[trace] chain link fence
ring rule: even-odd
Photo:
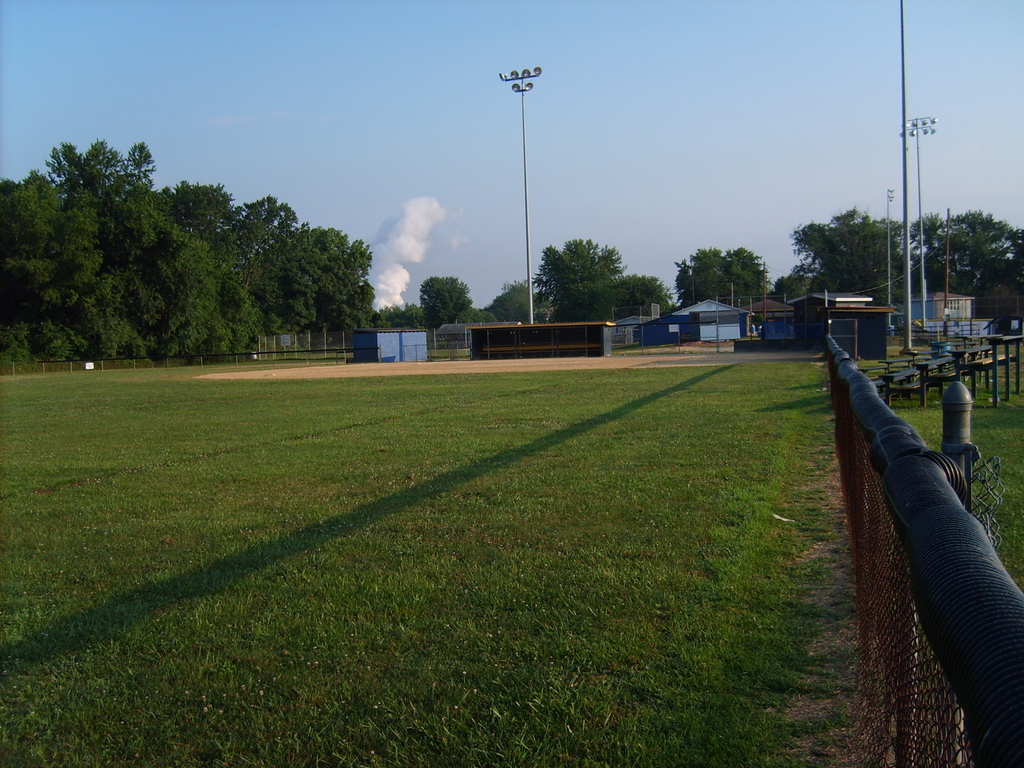
[[[871,382],[831,338],[828,358],[835,423],[835,437],[855,576],[858,629],[858,718],[864,764],[871,766],[955,767],[1024,765],[1024,595],[1002,566],[984,525],[964,507],[970,485],[959,465],[949,456],[929,450],[916,432],[885,405]]]

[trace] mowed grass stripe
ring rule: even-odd
[[[55,392],[51,380],[24,380],[5,388],[6,463],[23,488],[47,487],[34,479],[26,444],[43,447],[69,477],[82,477],[136,454],[148,472],[123,473],[41,494],[22,491],[7,496],[3,745],[22,764],[60,764],[74,753],[76,764],[437,765],[784,765],[792,726],[779,713],[788,696],[800,691],[809,613],[801,598],[807,575],[794,561],[831,527],[808,487],[808,470],[828,438],[820,370],[804,363],[745,367],[313,382],[225,383],[154,376],[117,382],[118,408],[101,405],[110,395],[100,379],[77,378],[68,392]],[[84,419],[106,439],[89,439],[95,456],[57,438],[48,443],[28,426],[49,412],[39,390],[73,399],[80,415],[107,408],[107,421]],[[142,411],[151,419],[141,443],[131,419]],[[771,517],[775,510],[799,521],[788,525]]]

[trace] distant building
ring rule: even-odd
[[[872,297],[859,294],[825,292],[809,294],[790,300],[789,304],[793,307],[792,330],[792,338],[824,338],[825,332],[824,322],[826,318],[825,307],[844,308],[869,306],[873,301]]]
[[[634,333],[637,327],[643,323],[654,319],[650,316],[633,315],[631,316],[622,318],[615,321],[615,327],[612,332],[612,341],[613,345],[622,345],[634,343]]]
[[[936,292],[930,295],[926,302],[926,308],[928,315],[928,319],[965,320],[973,319],[975,315],[975,297],[961,295],[953,293]]]
[[[953,293],[935,292],[928,296],[925,303],[926,321],[947,321],[973,320],[976,315],[976,299],[972,296],[966,296]],[[911,317],[913,321],[921,321],[921,305],[920,296],[916,296],[911,303]],[[902,314],[903,304],[897,304],[897,306]],[[949,314],[944,314],[948,308]]]
[[[792,317],[793,313],[793,307],[789,304],[770,299],[754,302],[741,308],[753,314],[761,315],[763,319],[781,319]]]
[[[743,338],[748,335],[750,312],[718,301],[706,300],[641,324],[634,331],[634,341],[646,346],[655,346],[680,343],[684,341],[728,341]]]
[[[873,297],[856,294],[827,292],[810,294],[791,300],[794,312],[787,339],[822,340],[830,334],[839,345],[856,359],[880,359],[886,356],[886,334],[888,318],[893,311],[892,307],[872,307]]]
[[[749,304],[742,308],[754,315],[760,315],[760,326],[754,329],[754,334],[763,338],[771,338],[776,331],[780,334],[779,338],[784,338],[793,316],[793,307],[789,304],[770,299],[766,299]]]

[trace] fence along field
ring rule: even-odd
[[[821,623],[846,609],[807,602],[831,578],[827,559],[812,555],[836,535],[822,480],[831,473],[827,404],[820,365],[781,363],[748,366],[302,381],[208,381],[175,370],[9,378],[3,382],[4,511],[0,746],[6,765],[291,765],[468,766],[491,765],[770,766],[802,764],[800,743],[825,745],[847,724],[841,708],[829,702],[846,684],[833,670],[851,665],[841,648],[812,654]],[[813,716],[795,716],[793,702],[818,702]]]
[[[954,459],[970,431],[958,417],[971,395],[961,381],[950,384],[951,429],[942,428],[942,454],[930,449],[917,432],[884,404],[873,381],[829,338],[829,365],[836,426],[836,448],[841,472],[856,582],[859,635],[859,682],[860,716],[867,764],[1002,767],[1019,766],[1024,758],[1024,595],[996,553],[997,543],[970,503],[971,474]],[[1019,417],[1011,457],[1020,461]],[[994,374],[990,415],[998,404]]]

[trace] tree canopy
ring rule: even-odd
[[[867,214],[853,208],[832,218],[828,224],[812,223],[797,228],[792,235],[794,249],[800,259],[793,271],[794,275],[807,278],[809,291],[836,291],[866,294],[885,301],[888,283],[887,271],[888,257],[887,245],[889,234],[884,220],[873,219]],[[892,238],[897,236],[896,228],[891,228]]]
[[[776,282],[775,292],[795,295],[797,286],[804,291],[836,291],[862,293],[873,296],[877,301],[886,301],[890,247],[894,300],[902,296],[903,249],[900,223],[874,219],[855,208],[833,217],[828,224],[812,223],[798,227],[792,234],[794,249],[801,259],[789,275]],[[1024,250],[1021,230],[980,210],[950,216],[948,231],[950,292],[974,296],[1001,295],[1024,290]],[[924,216],[925,267],[929,292],[944,291],[947,241],[947,219],[934,213]],[[916,282],[920,255],[921,227],[917,220],[910,225],[912,266]]]
[[[466,322],[470,320],[469,315],[473,308],[468,285],[457,277],[441,277],[433,276],[423,280],[420,289],[420,301],[426,326],[430,328],[436,328],[447,323]]]
[[[748,249],[740,247],[726,251],[716,248],[704,248],[697,251],[687,259],[677,263],[676,294],[680,305],[689,306],[704,300],[733,295],[744,296],[760,295],[763,291],[764,265],[760,257]]]
[[[384,328],[425,328],[424,314],[422,309],[419,305],[412,303],[407,303],[401,307],[385,306],[376,311],[370,321],[372,326]]]
[[[185,183],[157,191],[153,187],[154,161],[145,143],[134,144],[124,156],[100,140],[83,152],[67,142],[52,150],[45,175],[34,171],[22,181],[0,180],[0,353],[10,358],[93,356],[101,357],[188,354],[247,349],[258,334],[319,329],[343,330],[367,323],[374,293],[367,279],[373,255],[362,241],[351,242],[343,232],[301,224],[290,206],[271,197],[237,206],[223,187]]]
[[[627,274],[621,276],[615,281],[616,299],[616,306],[620,308],[638,308],[637,314],[645,314],[649,311],[652,304],[658,305],[661,312],[667,312],[673,304],[668,288],[659,277],[645,275]]]
[[[551,302],[553,309],[551,319],[556,322],[567,322],[611,320],[617,299],[616,282],[623,274],[622,258],[617,249],[609,246],[601,246],[591,240],[574,239],[566,242],[561,249],[551,246],[545,247],[536,281],[537,293],[543,299]]]
[[[948,231],[950,292],[973,296],[1002,295],[1024,291],[1024,232],[981,211],[970,211],[950,217]],[[924,217],[926,275],[929,289],[935,291],[944,291],[947,247],[947,217],[932,214]],[[916,222],[911,231],[915,242],[920,238]]]
[[[527,323],[529,318],[528,287],[525,280],[504,284],[501,293],[485,307],[484,311],[491,313],[496,321],[515,323]],[[533,300],[535,321],[542,317],[550,317],[551,307],[549,302],[535,295]]]

